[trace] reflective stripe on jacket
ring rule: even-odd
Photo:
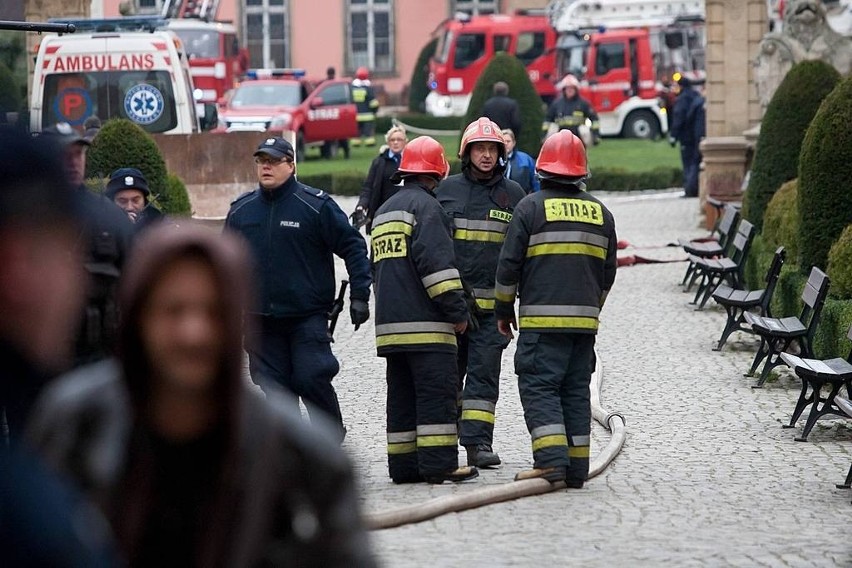
[[[457,346],[452,324],[466,320],[467,310],[459,273],[455,266],[449,220],[437,201],[425,188],[408,180],[403,187],[379,208],[373,220],[372,236],[372,256],[375,272],[376,314],[376,337],[377,351],[380,356],[403,351],[442,351],[455,353]]]
[[[565,190],[545,189],[529,195],[516,207],[499,260],[495,290],[496,310],[499,318],[512,317],[516,292],[520,291],[519,327],[524,331],[549,332],[596,333],[601,303],[605,292],[611,288],[615,277],[617,240],[613,216],[606,207],[594,197],[574,186],[564,186]]]
[[[462,278],[475,292],[478,306],[485,311],[493,309],[493,295],[495,273],[500,252],[515,206],[525,196],[525,192],[516,182],[503,178],[500,174],[485,182],[472,179],[469,175],[463,173],[448,177],[439,186],[436,195],[444,209],[452,219],[455,257]]]

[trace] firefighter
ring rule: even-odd
[[[379,104],[370,81],[368,68],[361,66],[356,71],[356,76],[351,85],[352,97],[357,109],[356,119],[358,124],[359,137],[351,140],[351,144],[355,146],[363,144],[367,146],[375,146],[376,142],[375,135],[375,125]]]
[[[378,356],[387,358],[387,441],[389,474],[394,483],[461,481],[479,476],[476,467],[458,467],[456,333],[464,333],[467,327],[468,311],[458,271],[455,266],[449,222],[432,192],[449,169],[441,145],[430,137],[419,137],[407,145],[395,178],[403,182],[402,188],[378,209],[373,221],[372,246],[376,300],[376,339]]]
[[[459,154],[462,161],[462,173],[449,177],[440,184],[436,194],[444,209],[452,219],[455,255],[463,281],[473,296],[478,328],[471,329],[459,340],[459,386],[461,393],[460,439],[467,452],[467,464],[482,467],[495,467],[502,462],[492,448],[496,404],[498,400],[502,353],[509,341],[497,332],[493,311],[495,275],[500,249],[514,208],[526,193],[516,182],[503,177],[507,157],[505,143],[499,126],[484,116],[469,124],[463,133]]]
[[[567,129],[580,138],[587,146],[590,141],[596,146],[599,142],[599,117],[590,103],[579,95],[579,89],[580,83],[574,75],[568,74],[557,84],[557,89],[561,90],[562,96],[552,102],[547,111],[545,127],[547,129],[554,124],[556,131]],[[586,122],[587,118],[591,123],[590,130],[586,137]]]
[[[570,488],[581,488],[588,475],[591,416],[589,387],[594,358],[594,346],[599,314],[616,274],[616,235],[613,216],[605,206],[585,191],[584,179],[588,174],[585,146],[571,131],[562,131],[545,140],[536,164],[542,191],[528,195],[516,208],[501,252],[496,275],[496,312],[500,334],[512,338],[512,330],[521,327],[514,364],[526,422],[532,439],[534,469],[519,473],[515,479],[544,478],[554,482],[565,481]],[[518,290],[520,294],[519,321],[514,316],[514,302]]]

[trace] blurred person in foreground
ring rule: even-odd
[[[59,149],[10,129],[0,128],[0,267],[0,377],[0,564],[7,566],[97,567],[113,565],[109,534],[98,514],[69,484],[49,471],[21,442],[27,420],[40,390],[58,370],[66,368],[72,359],[74,334],[84,297],[83,252],[78,238],[81,220],[78,206],[58,159]]]
[[[104,196],[89,191],[85,184],[85,176],[87,152],[91,142],[71,127],[68,123],[60,122],[45,129],[41,135],[47,141],[57,144],[60,148],[57,152],[61,157],[67,181],[83,211],[82,233],[85,256],[83,266],[88,274],[88,294],[86,303],[81,312],[75,352],[75,366],[103,359],[111,353],[118,322],[118,314],[115,297],[121,271],[128,255],[133,228],[126,215],[117,206]]]
[[[270,393],[265,397],[242,378],[242,317],[248,306],[249,251],[236,237],[189,226],[144,232],[125,273],[120,294],[122,318],[117,345],[117,358],[80,369],[56,382],[46,393],[33,417],[29,437],[48,463],[78,482],[109,519],[121,549],[131,566],[374,566],[360,518],[351,465],[335,442],[333,428],[317,418],[311,426],[304,423],[294,405],[283,403],[284,393]]]

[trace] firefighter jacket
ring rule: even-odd
[[[557,186],[548,183],[541,191],[527,196],[516,208],[500,256],[496,277],[496,311],[498,319],[511,319],[514,315],[514,300],[518,291],[520,296],[519,327],[522,331],[596,334],[601,305],[615,278],[617,241],[613,217],[609,210],[594,197],[574,186]]]
[[[494,310],[494,291],[495,273],[500,250],[515,207],[526,194],[516,182],[504,178],[500,172],[485,182],[472,178],[467,167],[463,173],[451,176],[441,183],[436,192],[436,196],[452,221],[455,256],[463,281],[472,289],[479,309],[489,311]]]
[[[351,86],[352,99],[356,106],[356,118],[357,122],[363,122],[375,120],[379,105],[379,103],[375,96],[374,90],[369,80],[354,79]]]
[[[457,347],[453,324],[467,320],[468,313],[461,282],[454,260],[452,240],[448,218],[433,195],[414,181],[406,180],[404,186],[378,209],[373,220],[372,236],[372,251],[375,274],[376,316],[376,343],[379,356],[409,351],[456,353]]]
[[[556,124],[559,128],[559,130],[570,129],[575,135],[580,136],[579,127],[585,123],[586,118],[591,119],[591,130],[594,136],[597,137],[600,129],[599,118],[589,102],[578,95],[568,99],[563,96],[558,98],[552,102],[548,109],[546,117],[546,122],[551,122]]]
[[[284,184],[269,191],[259,188],[243,195],[233,202],[225,222],[225,229],[237,231],[246,238],[254,255],[259,304],[254,313],[274,317],[304,317],[332,311],[336,286],[333,254],[345,260],[351,286],[350,298],[368,301],[371,281],[369,261],[365,241],[361,234],[351,226],[346,215],[326,192],[301,184],[292,175]]]

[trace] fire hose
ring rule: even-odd
[[[475,490],[467,493],[437,498],[421,503],[365,515],[366,524],[372,530],[384,529],[426,521],[448,513],[462,511],[534,495],[538,495],[567,488],[564,482],[552,483],[544,479],[529,479]],[[590,463],[589,478],[601,474],[620,452],[626,436],[624,417],[620,413],[609,412],[601,406],[600,397],[603,375],[601,360],[598,356],[596,368],[592,375],[590,387],[590,400],[593,419],[607,429],[611,434],[609,442],[603,449]]]

